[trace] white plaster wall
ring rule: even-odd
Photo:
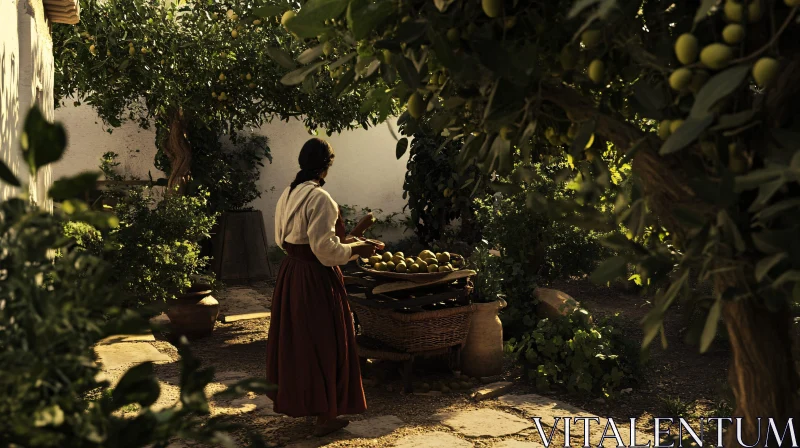
[[[405,202],[402,197],[407,155],[400,160],[395,157],[395,140],[386,124],[367,130],[360,129],[332,135],[329,139],[322,130],[319,135],[331,142],[336,154],[335,163],[327,179],[326,188],[338,203],[381,210],[385,213],[401,212]],[[68,149],[63,160],[54,165],[54,177],[58,178],[88,170],[96,170],[102,153],[113,151],[119,154],[120,170],[127,175],[147,179],[149,170],[155,179],[164,176],[152,165],[155,151],[153,130],[142,130],[134,123],[126,123],[109,134],[91,107],[86,105],[75,107],[70,104],[55,110],[56,120],[64,124],[68,133]],[[300,121],[294,120],[289,122],[273,121],[255,132],[268,137],[274,163],[266,163],[259,182],[263,196],[252,205],[263,213],[269,243],[274,244],[274,211],[277,200],[284,188],[290,184],[299,168],[297,160],[301,147],[311,136]],[[384,238],[391,241],[402,237],[401,231],[385,232]],[[396,132],[396,123],[391,123]]]
[[[36,179],[28,175],[21,157],[19,141],[25,116],[32,105],[37,105],[47,119],[53,120],[53,90],[54,68],[51,36],[43,5],[41,0],[5,0],[0,3],[0,40],[2,40],[0,75],[0,99],[2,106],[0,137],[0,156],[14,172],[23,184],[27,184],[29,198],[47,210],[52,210],[52,202],[47,197],[47,191],[52,183],[52,170],[49,166],[40,170]],[[20,190],[4,185],[0,187],[0,200],[19,194]]]

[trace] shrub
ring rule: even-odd
[[[382,209],[371,209],[367,207],[361,207],[359,214],[355,213],[359,206],[352,206],[344,204],[340,204],[340,208],[346,229],[351,230],[357,224],[360,219],[368,213],[372,212],[376,220],[374,224],[365,232],[364,237],[369,238],[378,239],[382,237],[384,231],[401,227],[405,224],[397,218],[401,214],[396,212],[384,214]]]
[[[115,186],[106,191],[103,196],[113,204],[110,208],[119,220],[119,227],[103,235],[81,223],[73,223],[69,225],[70,236],[76,237],[81,246],[95,254],[106,258],[112,264],[114,281],[118,282],[128,297],[128,304],[132,306],[168,300],[192,285],[192,278],[203,271],[208,260],[200,255],[199,241],[208,235],[215,221],[215,215],[209,213],[207,206],[208,193],[189,196],[165,194],[161,199],[152,187],[131,187]],[[106,154],[103,160],[102,169],[113,178],[120,178],[113,170],[116,154]],[[101,252],[99,240],[103,240],[111,250]]]
[[[461,146],[461,140],[449,142],[443,137],[430,132],[420,131],[414,133],[410,146],[410,156],[407,163],[407,171],[404,183],[404,194],[410,214],[410,222],[419,239],[423,244],[450,239],[455,239],[473,243],[480,239],[480,234],[475,225],[474,209],[472,198],[474,194],[485,194],[485,187],[481,188],[481,183],[477,168],[472,167],[462,172],[456,169],[455,158]],[[459,226],[451,232],[456,234],[448,238],[446,234],[456,220],[460,221]]]
[[[216,419],[209,419],[208,399],[204,390],[213,377],[213,369],[202,369],[183,340],[179,345],[181,372],[180,403],[156,412],[151,406],[160,396],[160,387],[153,373],[153,363],[143,363],[126,372],[111,392],[107,392],[108,382],[100,381],[92,346],[104,337],[144,330],[148,323],[135,312],[123,309],[113,266],[87,250],[75,250],[77,242],[63,230],[97,236],[92,229],[106,230],[117,225],[117,220],[108,213],[90,212],[87,204],[71,199],[86,191],[98,176],[87,174],[57,181],[49,193],[63,201],[61,208],[52,215],[18,198],[0,202],[0,367],[0,388],[3,392],[0,409],[0,446],[49,447],[111,447],[128,448],[167,445],[173,437],[192,439],[218,446],[230,446],[232,440],[228,432],[242,428]],[[25,123],[28,144],[26,162],[58,161],[65,147],[63,128],[47,123],[38,111],[33,110]],[[268,386],[261,380],[246,380],[231,387],[228,395],[241,395],[248,390],[264,392]],[[0,160],[0,178],[8,183],[20,185],[9,169]],[[115,413],[133,404],[142,410],[135,418],[124,418]],[[265,446],[255,434],[251,434],[254,446]],[[41,166],[31,166],[33,173]],[[70,221],[89,225],[74,225]]]
[[[558,319],[542,319],[537,321],[535,317],[526,316],[525,323],[528,329],[519,340],[513,338],[506,343],[506,350],[516,355],[525,368],[527,376],[539,389],[547,390],[553,387],[560,387],[574,393],[610,395],[636,376],[639,367],[629,360],[639,359],[635,347],[631,346],[608,319],[593,325],[584,310],[579,310],[569,316],[565,316]]]

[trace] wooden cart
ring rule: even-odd
[[[379,359],[403,363],[404,390],[409,393],[413,391],[412,373],[414,360],[420,357],[450,355],[451,367],[459,367],[461,350],[466,340],[472,315],[474,311],[471,302],[472,285],[470,280],[475,271],[457,271],[445,277],[433,280],[429,283],[405,282],[374,277],[365,271],[349,270],[345,274],[345,282],[348,293],[348,300],[356,321],[359,356],[364,359]]]

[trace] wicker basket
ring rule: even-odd
[[[351,302],[351,309],[356,314],[363,336],[373,338],[386,344],[396,349],[411,353],[428,351],[463,345],[466,341],[474,308],[472,305],[449,308],[438,310],[413,313],[400,313],[392,310],[378,309]]]

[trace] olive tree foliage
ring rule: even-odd
[[[308,57],[300,54],[298,44],[273,20],[266,20],[253,15],[259,3],[240,0],[185,0],[170,2],[159,0],[81,0],[81,22],[74,26],[56,25],[53,32],[56,67],[55,87],[57,103],[73,96],[77,105],[83,102],[91,105],[108,125],[118,127],[125,119],[134,120],[143,128],[153,125],[161,129],[157,144],[170,159],[169,186],[182,185],[191,167],[191,144],[186,137],[189,127],[210,129],[216,133],[233,135],[249,126],[258,126],[276,117],[287,121],[293,117],[301,118],[311,130],[322,123],[330,133],[370,124],[375,114],[360,112],[360,94],[354,91],[340,97],[331,94],[332,80],[310,78],[303,86],[288,87],[278,81],[296,67],[295,58],[302,60]]]
[[[643,322],[646,346],[659,336],[665,346],[663,317],[678,300],[701,301],[709,311],[699,342],[702,351],[709,347],[721,320],[727,326],[732,350],[731,384],[738,400],[735,414],[745,419],[744,442],[757,439],[759,417],[789,418],[798,412],[798,380],[791,352],[789,304],[800,299],[800,224],[796,218],[800,204],[800,125],[795,118],[800,91],[800,51],[796,0],[706,0],[693,2],[600,0],[530,2],[515,0],[308,0],[298,10],[283,15],[286,27],[313,48],[328,40],[343,54],[315,59],[299,70],[305,73],[334,68],[339,82],[357,90],[374,81],[363,107],[379,111],[383,104],[399,101],[408,105],[400,119],[411,132],[420,120],[450,139],[465,139],[456,157],[462,169],[476,164],[496,191],[514,193],[541,174],[532,168],[534,162],[567,161],[568,167],[554,176],[574,187],[577,197],[549,202],[531,192],[528,205],[548,208],[553,219],[570,221],[601,232],[623,227],[627,234],[609,238],[604,243],[625,255],[605,261],[592,276],[601,284],[625,273],[627,264],[634,264],[643,283],[656,293],[653,309]],[[631,162],[631,180],[615,184],[602,153],[614,151],[619,162]],[[698,297],[689,286],[697,280],[711,280],[715,286],[712,296]],[[667,236],[657,244],[641,244],[654,229]]]

